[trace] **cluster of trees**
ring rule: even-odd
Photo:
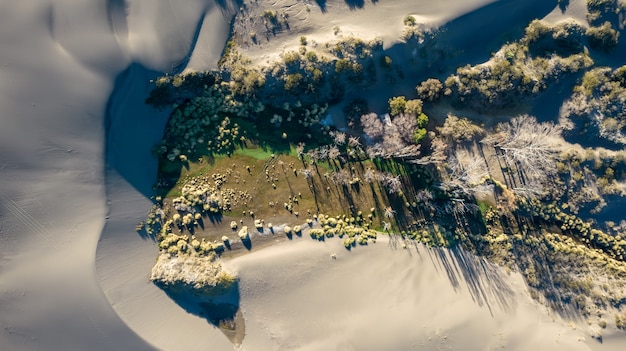
[[[506,108],[515,106],[525,98],[542,91],[546,89],[549,83],[559,79],[565,75],[577,72],[591,65],[592,61],[582,50],[582,46],[577,44],[580,40],[580,30],[576,24],[561,24],[551,27],[539,22],[532,22],[527,29],[526,36],[517,42],[504,45],[492,58],[488,63],[474,66],[466,66],[458,69],[456,75],[450,76],[445,83],[445,93],[453,96],[457,103],[481,110]],[[545,43],[551,41],[557,43],[552,50],[544,49]],[[565,48],[559,49],[560,45]],[[546,56],[547,51],[550,55]]]
[[[368,144],[366,149],[367,153],[370,158],[393,158],[414,159],[419,157],[421,153],[421,148],[419,144],[426,135],[426,131],[425,127],[428,122],[428,117],[421,112],[421,106],[419,109],[420,114],[418,115],[401,108],[397,108],[398,97],[390,100],[391,110],[398,115],[380,117],[376,113],[371,113],[361,116],[361,125],[365,134]]]

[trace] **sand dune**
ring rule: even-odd
[[[147,280],[157,251],[152,242],[135,234],[134,226],[147,212],[156,166],[149,149],[161,136],[167,116],[142,105],[150,82],[159,72],[188,69],[199,70],[214,66],[226,39],[234,2],[209,0],[117,0],[81,2],[67,0],[0,2],[0,212],[0,350],[228,350],[234,348],[225,336],[200,317],[188,313]],[[321,243],[303,239],[250,253],[225,264],[241,275],[241,303],[247,331],[242,350],[271,350],[490,349],[504,346],[508,349],[585,350],[600,344],[580,342],[586,331],[574,330],[529,299],[520,278],[460,252],[414,248],[408,251],[390,247],[384,239],[369,247],[346,252],[338,240]],[[307,29],[307,35],[321,35],[340,22],[346,31],[367,35],[376,30],[392,39],[401,31],[401,20],[408,12],[441,24],[495,1],[380,1],[350,8],[344,1],[328,1],[325,12],[316,14],[319,26]],[[609,335],[604,344],[619,346],[622,337]],[[523,6],[522,0],[501,0],[502,5]],[[276,51],[283,43],[260,48]]]
[[[283,350],[287,349],[308,350],[401,350],[406,349],[483,350],[496,349],[585,350],[584,333],[567,327],[556,317],[550,315],[528,297],[523,281],[518,274],[506,274],[503,270],[463,252],[426,248],[420,245],[404,249],[384,237],[376,243],[347,252],[337,238],[324,243],[313,242],[306,239],[282,244],[233,260],[230,264],[241,276],[242,306],[246,320],[246,336],[243,349]]]
[[[0,132],[0,311],[0,350],[140,350],[153,348],[120,320],[109,303],[96,277],[95,262],[96,247],[107,215],[104,156],[106,102],[114,87],[115,77],[133,61],[161,71],[168,71],[186,55],[204,10],[222,12],[213,1],[187,1],[174,7],[169,1],[128,1],[127,6],[122,2],[24,1],[0,4],[0,102],[3,108]],[[136,111],[121,107],[114,117],[122,121],[132,119]],[[144,159],[151,158],[145,149],[137,151],[127,144],[123,149],[131,155],[139,151]],[[135,184],[150,182],[155,169],[144,168],[146,177]],[[224,20],[213,23],[220,28],[228,25],[228,15],[224,12]],[[147,285],[148,266],[138,266]],[[135,169],[143,164],[133,162],[128,178]],[[138,192],[131,187],[127,193],[130,198]]]

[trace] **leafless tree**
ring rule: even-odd
[[[361,125],[363,126],[363,130],[366,135],[373,140],[379,139],[383,136],[384,130],[384,125],[382,121],[376,113],[372,113],[361,116]]]
[[[353,148],[360,147],[361,145],[361,144],[358,137],[351,136],[348,140],[348,145]]]
[[[317,149],[312,149],[307,152],[308,157],[314,162],[318,162],[321,159],[319,153]]]
[[[451,157],[448,162],[448,166],[451,183],[464,189],[468,192],[472,188],[478,186],[481,179],[487,175],[487,165],[482,157],[477,157],[474,155],[470,155],[467,151],[458,151],[456,155]]]
[[[312,178],[313,172],[311,169],[306,168],[305,169],[301,169],[297,172],[305,177],[305,179],[309,179]]]
[[[378,180],[378,172],[375,170],[371,168],[369,168],[365,171],[364,176],[364,180],[369,183],[372,183]]]
[[[383,125],[382,141],[373,144],[368,146],[366,151],[370,158],[394,158],[415,159],[421,156],[420,145],[415,145],[412,137],[407,141],[408,132],[391,121],[387,120]],[[397,116],[394,121],[400,118],[400,122],[405,122],[410,124],[407,117]],[[412,134],[414,129],[409,133]]]
[[[338,172],[335,172],[332,176],[332,181],[337,185],[349,185],[351,178],[350,174],[344,169],[343,169]]]
[[[401,114],[394,118],[392,122],[397,129],[397,133],[405,144],[411,144],[415,142],[415,131],[418,126],[417,119],[414,115],[405,114]]]
[[[328,156],[329,160],[335,160],[339,157],[341,153],[337,147],[337,146],[332,145],[328,150]]]
[[[509,165],[514,165],[523,176],[523,181],[528,185],[535,184],[545,184],[548,178],[556,172],[556,157],[558,149],[562,142],[562,127],[549,122],[539,124],[535,118],[527,115],[523,115],[515,118],[508,123],[502,123],[498,125],[499,133],[486,137],[482,142],[502,151],[502,154]]]
[[[345,133],[336,131],[337,132],[332,132],[331,135],[333,138],[334,143],[337,145],[341,145],[345,144],[346,140],[346,135]]]
[[[391,174],[385,174],[383,177],[383,182],[387,188],[390,193],[398,193],[401,191],[402,187],[402,183],[399,175],[395,176]]]
[[[389,206],[385,208],[384,213],[384,217],[389,219],[393,219],[395,216],[396,211],[392,209],[393,208]]]
[[[305,143],[301,142],[297,145],[296,149],[298,156],[301,160],[304,154]]]
[[[390,222],[383,221],[383,230],[385,231],[389,231],[391,228],[391,226]]]
[[[424,204],[429,203],[433,198],[431,191],[427,189],[422,189],[418,191],[416,195],[416,199],[419,203]]]

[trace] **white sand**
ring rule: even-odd
[[[455,255],[447,250],[430,250],[420,245],[406,250],[391,247],[385,236],[376,243],[347,252],[339,239],[333,239],[320,243],[305,239],[285,243],[233,260],[230,264],[241,276],[242,306],[246,322],[247,335],[243,345],[245,350],[331,350],[402,350],[406,349],[481,350],[497,349],[516,350],[587,350],[584,333],[568,327],[557,317],[553,317],[529,298],[519,274],[508,275],[502,270],[469,255]]]
[[[151,68],[167,71],[185,56],[204,8],[221,13],[212,1],[187,1],[174,4],[169,1],[129,1],[126,16],[123,5],[113,7],[114,1],[75,2],[58,0],[49,2],[34,1],[4,2],[0,4],[0,101],[2,107],[0,140],[0,350],[150,350],[160,339],[146,341],[132,331],[117,315],[105,295],[96,275],[96,247],[107,216],[104,161],[105,109],[116,76],[134,59]],[[135,203],[133,218],[123,215],[109,222],[120,224],[127,238],[139,240],[137,251],[127,252],[123,248],[134,249],[129,242],[112,243],[110,259],[134,270],[129,276],[105,271],[116,277],[133,277],[142,282],[144,298],[158,304],[161,291],[146,281],[156,251],[150,244],[146,245],[134,232],[135,223],[148,209],[144,199]],[[150,145],[132,145],[133,139],[126,139],[127,144],[119,146],[134,157],[140,154],[152,166],[146,168],[134,158],[130,164],[121,160],[116,164],[139,189],[151,183],[155,169],[149,153]],[[122,102],[115,116],[121,124],[136,117],[136,111],[125,109]],[[138,198],[137,191],[130,186],[118,201],[127,204]],[[122,295],[115,303],[137,306],[150,317],[150,311],[132,302],[133,296]],[[151,138],[160,138],[162,125],[145,122],[144,128],[157,128],[156,132],[146,132]],[[228,27],[228,17],[225,13],[222,21],[213,21],[216,28]],[[147,87],[147,82],[140,75],[137,84]],[[141,96],[122,94],[123,98],[136,99]],[[158,324],[159,318],[143,319],[152,322]],[[128,288],[133,288],[132,281],[128,280]],[[136,176],[137,169],[145,172]],[[163,339],[168,336],[160,330]]]
[[[214,0],[142,0],[118,1],[30,0],[0,3],[0,231],[0,350],[232,350],[230,342],[207,322],[183,310],[147,280],[157,252],[153,244],[134,233],[135,224],[144,217],[150,205],[147,195],[156,169],[149,149],[160,137],[166,116],[141,105],[153,73],[134,66],[117,82],[118,88],[108,107],[112,119],[106,120],[107,103],[117,76],[134,61],[154,70],[169,71],[187,58],[192,69],[212,67],[221,51],[230,13],[215,6]],[[424,349],[492,349],[504,343],[508,349],[587,349],[586,344],[576,341],[583,331],[574,331],[559,320],[553,323],[544,308],[529,300],[517,276],[501,278],[505,289],[494,287],[502,272],[489,268],[489,279],[481,276],[484,303],[477,303],[463,278],[452,284],[442,263],[420,248],[421,255],[389,250],[384,242],[348,254],[338,242],[318,243],[303,239],[252,253],[228,264],[241,272],[242,304],[248,334],[242,347],[247,350],[300,349],[310,350],[349,349]],[[380,1],[373,5],[367,0],[364,12],[339,10],[342,1],[329,1],[328,13],[334,20],[319,17],[319,28],[354,23],[355,34],[381,29],[382,36],[394,37],[407,11],[441,23],[492,1]],[[605,338],[605,346],[623,345],[623,335],[617,334]],[[520,0],[501,0],[520,7],[529,2]],[[367,21],[347,15],[367,13]],[[330,252],[337,252],[337,261],[330,260]],[[110,140],[103,138],[108,127]]]
[[[375,1],[363,1],[363,8],[350,9],[347,1],[338,0],[320,1],[326,5],[324,12],[315,1],[301,2],[290,0],[261,0],[252,2],[262,9],[267,8],[276,11],[279,15],[285,12],[289,17],[290,29],[279,33],[275,36],[270,35],[266,37],[261,17],[263,10],[250,19],[246,18],[244,23],[236,22],[235,27],[245,38],[252,30],[260,38],[257,45],[245,46],[243,52],[255,62],[263,62],[276,59],[281,52],[300,46],[299,36],[306,36],[310,42],[324,43],[338,38],[355,36],[367,40],[377,37],[383,39],[386,48],[396,43],[401,36],[404,29],[403,19],[408,15],[413,15],[419,22],[431,27],[436,27],[496,1],[492,0],[469,0],[423,1],[407,0],[373,2]],[[339,27],[339,32],[335,35],[335,27]],[[306,6],[311,10],[306,12]]]

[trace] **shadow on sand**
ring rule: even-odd
[[[389,56],[401,74],[390,84],[379,84],[356,91],[348,91],[344,101],[367,97],[368,104],[375,111],[386,111],[388,99],[395,96],[404,95],[408,98],[416,98],[415,84],[429,78],[437,78],[442,80],[455,73],[457,68],[468,64],[473,65],[485,62],[505,43],[520,39],[524,34],[525,27],[534,19],[546,17],[557,5],[557,0],[500,0],[484,6],[444,24],[434,32],[432,37],[423,42],[415,38],[395,44],[382,52],[382,56]]]
[[[409,247],[408,252],[412,255],[416,253],[421,257],[427,254],[435,268],[446,275],[453,288],[457,291],[465,286],[475,303],[482,307],[486,307],[492,315],[499,311],[510,312],[516,309],[516,298],[514,290],[503,278],[501,268],[483,258],[470,253],[458,247],[449,248],[427,247],[413,240],[404,240],[398,235],[390,235],[389,246],[395,249],[401,249],[403,243]]]
[[[214,296],[196,291],[193,287],[184,285],[176,286],[162,286],[157,284],[168,296],[187,312],[205,319],[208,323],[217,328],[237,347],[241,344],[245,335],[245,325],[243,316],[240,307],[240,300],[239,285],[237,281],[235,284],[226,291],[222,292],[218,295]]]

